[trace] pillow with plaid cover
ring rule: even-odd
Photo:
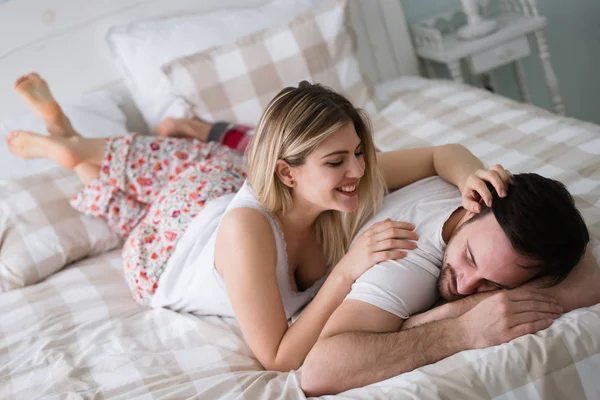
[[[0,181],[0,293],[24,287],[39,282],[68,264],[83,258],[113,249],[120,245],[120,239],[109,228],[103,220],[81,214],[70,206],[69,201],[78,191],[81,186],[79,179],[70,171],[58,168],[17,179]]]
[[[151,130],[165,117],[183,118],[186,111],[184,102],[175,100],[168,80],[161,69],[162,65],[181,57],[233,42],[249,34],[286,23],[301,13],[319,4],[323,0],[263,0],[253,2],[255,6],[237,1],[229,1],[230,5],[217,10],[205,12],[213,7],[209,4],[201,6],[200,3],[217,3],[199,1],[176,5],[187,15],[170,18],[164,18],[141,21],[110,27],[106,35],[106,40],[114,62],[121,73],[133,99]],[[192,10],[204,10],[197,14]]]
[[[176,95],[187,104],[190,114],[209,121],[223,120],[255,126],[269,101],[285,86],[296,86],[302,79],[323,84],[347,96],[355,105],[373,113],[375,106],[371,99],[374,91],[367,78],[361,75],[353,33],[349,24],[346,0],[324,1],[323,6],[301,14],[285,25],[271,28],[246,36],[236,42],[177,59],[164,65],[163,70],[167,76]]]

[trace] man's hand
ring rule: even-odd
[[[473,348],[485,348],[505,343],[523,335],[531,334],[547,328],[552,324],[553,320],[559,317],[562,312],[562,308],[554,298],[532,291],[516,290],[498,293],[484,300],[456,320],[467,337]]]

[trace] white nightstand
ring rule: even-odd
[[[501,13],[494,17],[499,26],[498,30],[482,38],[467,41],[459,39],[456,32],[457,24],[457,12],[442,13],[413,25],[411,28],[417,54],[423,60],[428,76],[435,77],[432,61],[447,65],[452,79],[459,82],[463,82],[461,63],[466,64],[468,70],[474,76],[489,72],[500,66],[512,63],[521,98],[526,102],[530,102],[530,96],[523,67],[520,60],[531,53],[528,36],[534,37],[544,70],[545,79],[548,87],[555,113],[563,115],[565,110],[558,88],[558,82],[552,67],[544,31],[547,21],[545,17],[540,16],[534,4],[527,0],[500,0]]]

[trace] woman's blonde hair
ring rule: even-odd
[[[364,154],[365,172],[360,181],[358,191],[360,206],[355,212],[347,213],[331,210],[323,212],[315,221],[313,229],[330,266],[335,265],[344,255],[352,238],[380,204],[385,193],[385,185],[381,174],[376,165],[376,152],[372,136],[369,118],[362,110],[356,108],[343,96],[324,86],[303,81],[296,87],[288,87],[279,92],[269,103],[258,124],[248,155],[248,180],[263,207],[270,212],[285,214],[292,206],[291,189],[280,180],[276,173],[276,161],[283,160],[292,166],[302,165],[310,154],[333,133],[348,123],[352,123],[360,139]]]

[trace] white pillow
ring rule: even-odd
[[[344,95],[357,107],[363,108],[368,112],[376,111],[372,101],[373,90],[368,79],[362,76],[357,58],[353,31],[348,22],[347,0],[330,0],[299,15],[288,23],[279,25],[251,34],[231,43],[174,60],[163,67],[174,91],[178,93],[193,115],[209,121],[221,120],[256,126],[264,109],[276,94],[284,87],[297,85],[302,79],[323,84]]]
[[[79,103],[64,106],[63,110],[76,130],[86,137],[98,138],[123,135],[127,133],[126,124],[126,118],[121,108],[123,100],[106,92],[97,92],[84,96]],[[0,121],[0,179],[14,179],[44,171],[56,165],[53,161],[41,159],[35,160],[24,160],[12,154],[4,143],[4,139],[11,130],[24,130],[38,133],[47,134],[43,123],[34,113],[29,113],[10,120]]]
[[[260,7],[224,10],[203,14],[160,20],[141,22],[113,27],[108,32],[106,38],[115,62],[123,75],[134,100],[149,126],[152,130],[159,121],[168,116],[175,117],[186,117],[186,106],[181,100],[177,101],[161,68],[165,64],[182,57],[225,44],[231,43],[244,36],[271,27],[287,23],[299,14],[319,4],[320,0],[276,0]]]

